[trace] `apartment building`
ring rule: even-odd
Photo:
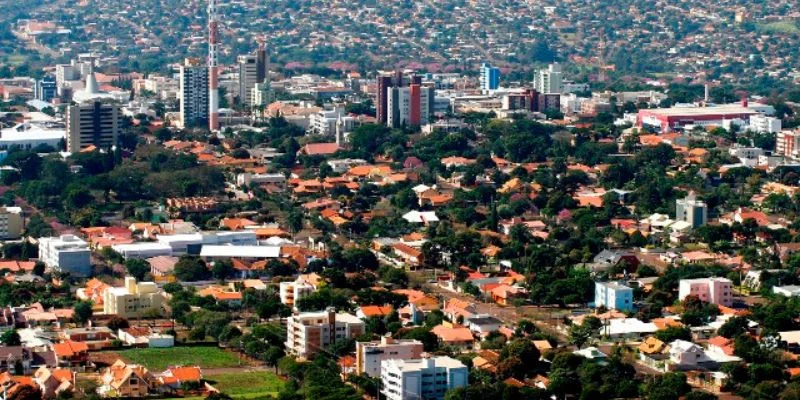
[[[614,309],[622,311],[628,311],[633,310],[633,292],[632,288],[616,282],[595,282],[595,307],[604,307],[608,309]]]
[[[183,127],[203,126],[207,125],[209,108],[208,103],[209,90],[208,69],[207,65],[198,58],[186,58],[183,65],[180,68],[180,76],[179,80],[180,88],[180,111],[181,123]]]
[[[706,224],[708,219],[707,214],[708,208],[705,202],[698,200],[692,191],[685,199],[676,199],[676,220],[690,223],[692,228],[696,228]]]
[[[299,357],[311,358],[321,350],[339,341],[354,338],[364,333],[364,323],[357,317],[351,314],[343,313],[337,313],[332,308],[324,311],[297,313],[287,319],[287,340],[285,344],[287,351]]]
[[[74,235],[62,235],[58,237],[39,238],[39,259],[43,262],[51,269],[55,271],[68,273],[83,276],[89,276],[91,272],[91,266],[90,251],[88,243]]]
[[[123,287],[112,287],[107,289],[104,293],[103,309],[106,315],[115,315],[125,318],[139,318],[148,313],[162,313],[162,305],[164,301],[164,292],[153,282],[137,282],[135,278],[126,276]]]
[[[315,292],[322,281],[321,277],[315,273],[300,275],[295,281],[287,282],[281,282],[279,285],[279,294],[281,302],[289,307],[293,307],[299,299]]]
[[[387,89],[387,125],[394,128],[398,128],[402,126],[419,126],[429,123],[434,114],[433,108],[435,101],[435,89],[428,87],[424,87],[419,84],[413,83],[407,87],[391,87]]]
[[[548,68],[538,71],[535,77],[534,86],[538,92],[546,94],[562,93],[563,78],[563,74],[561,65],[557,63],[549,64]]]
[[[21,237],[23,229],[23,222],[22,209],[19,207],[0,207],[0,239],[4,240],[13,239],[18,239]]]
[[[490,92],[499,88],[500,81],[500,77],[501,73],[499,68],[494,67],[487,63],[483,63],[481,66],[480,75],[479,79],[481,88],[484,93]]]
[[[400,340],[387,337],[382,337],[379,341],[361,342],[356,342],[356,373],[361,374],[365,374],[371,377],[379,377],[381,374],[381,364],[383,360],[398,359],[418,359],[422,357],[423,347],[422,341],[414,340]]]
[[[788,157],[797,157],[800,152],[800,132],[791,130],[782,130],[776,134],[776,148],[775,155],[782,155]]]
[[[468,370],[463,363],[453,358],[444,356],[430,358],[410,360],[394,359],[384,360],[381,364],[381,392],[387,400],[439,400],[443,399],[447,391],[467,386],[468,382]]]
[[[697,279],[686,279],[680,280],[679,287],[679,300],[683,301],[689,295],[697,296],[701,300],[710,303],[722,306],[730,307],[733,301],[732,292],[732,281],[726,278],[701,278]]]

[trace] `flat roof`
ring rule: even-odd
[[[255,258],[278,258],[280,255],[280,247],[276,246],[256,246],[248,245],[244,246],[224,245],[205,245],[201,247],[200,257],[232,257]]]
[[[704,107],[679,107],[652,109],[643,109],[639,111],[640,113],[657,115],[670,117],[685,116],[696,116],[714,114],[720,114],[724,115],[733,114],[759,114],[759,112],[751,108],[738,105],[724,105],[726,106]]]

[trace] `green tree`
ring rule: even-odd
[[[84,324],[90,320],[93,314],[93,303],[89,301],[79,301],[73,306],[74,316],[74,320],[80,324]]]
[[[0,337],[0,341],[3,345],[8,346],[18,346],[21,344],[21,340],[20,336],[15,329],[4,332]]]
[[[147,261],[140,259],[134,259],[132,258],[125,261],[125,265],[127,273],[138,281],[143,281],[151,269],[150,265]]]

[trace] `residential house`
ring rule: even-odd
[[[197,366],[171,366],[159,375],[156,378],[162,389],[165,389],[170,392],[175,392],[188,385],[194,384],[195,385],[200,386],[203,376],[201,368]]]
[[[52,348],[57,358],[58,365],[64,367],[75,367],[86,366],[89,361],[88,353],[89,351],[89,346],[84,342],[80,342],[69,340],[63,342],[53,344]]]
[[[431,331],[438,339],[440,344],[456,348],[467,349],[472,349],[474,342],[474,338],[470,329],[463,326],[444,321],[443,323],[434,327]]]
[[[503,325],[502,321],[490,315],[479,315],[472,317],[465,320],[465,324],[470,331],[475,335],[479,337],[484,338],[490,334],[490,333],[498,331]]]
[[[118,334],[119,340],[130,346],[137,347],[162,348],[174,347],[174,336],[168,334],[155,332],[148,327],[128,327],[130,328],[119,329]]]
[[[100,385],[97,392],[104,397],[141,398],[149,396],[155,390],[157,381],[155,377],[143,366],[135,364],[127,364],[121,360],[118,360],[109,367],[104,370],[100,377]]]

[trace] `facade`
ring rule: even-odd
[[[99,86],[92,71],[87,76],[85,90],[76,93],[73,97],[74,105],[67,106],[66,117],[66,124],[67,128],[66,139],[68,152],[78,152],[90,146],[94,146],[100,149],[108,149],[117,144],[117,140],[122,131],[122,119],[123,115],[114,95],[100,91]]]
[[[781,119],[777,118],[758,114],[760,115],[754,115],[750,117],[748,130],[761,133],[777,133],[781,131],[782,127]]]
[[[776,155],[780,155],[788,157],[797,157],[800,153],[800,131],[782,130],[776,134]]]
[[[709,126],[722,126],[724,121],[738,120],[748,121],[751,116],[759,115],[760,111],[749,107],[743,101],[743,105],[728,105],[709,107],[679,107],[638,110],[637,125],[651,131],[667,133],[677,130],[681,130],[688,125],[704,127]]]
[[[259,63],[258,62],[258,57],[254,55],[243,55],[238,57],[239,85],[239,99],[240,103],[248,107],[253,106],[253,100],[251,96],[252,90],[259,83],[258,76]]]
[[[39,80],[35,81],[34,94],[35,99],[43,101],[48,102],[57,97],[57,85],[55,77],[48,75]]]
[[[680,280],[679,289],[679,300],[683,301],[687,296],[692,295],[697,296],[700,300],[717,305],[729,307],[732,305],[732,281],[726,278],[700,278],[698,279],[686,279]]]
[[[22,236],[23,226],[22,207],[0,207],[0,239],[4,240],[13,239],[18,239]]]
[[[271,88],[271,84],[268,80],[263,82],[256,84],[252,90],[253,106],[263,106],[265,107],[275,101],[276,97],[274,89]]]
[[[557,63],[549,65],[547,69],[538,71],[535,77],[534,86],[538,92],[547,94],[562,93],[563,85],[563,74],[561,65]]]
[[[676,221],[684,221],[690,224],[692,228],[697,228],[706,224],[708,219],[707,214],[707,205],[702,201],[696,199],[694,193],[690,193],[685,199],[676,199]]]
[[[91,272],[91,263],[89,246],[86,242],[74,235],[62,235],[58,237],[39,238],[39,259],[47,265],[51,269],[56,271],[69,273],[82,276],[89,276]]]
[[[361,374],[365,374],[371,377],[377,377],[381,375],[381,365],[382,361],[392,359],[417,359],[421,358],[423,350],[423,346],[422,342],[415,340],[400,340],[387,337],[382,337],[380,341],[360,342],[356,342],[356,373]]]
[[[464,364],[454,358],[443,356],[433,358],[409,360],[394,359],[384,360],[381,364],[381,392],[387,400],[412,400],[433,399],[440,400],[444,398],[446,392],[458,388],[468,386],[468,370]]]
[[[310,115],[309,122],[309,132],[319,135],[328,136],[334,136],[339,130],[343,133],[351,132],[355,126],[355,118],[348,116],[342,108],[335,108],[331,110],[323,110],[318,113]]]
[[[629,311],[633,310],[633,290],[629,287],[619,283],[613,282],[595,282],[595,307],[604,307],[608,309],[614,309],[622,311]]]
[[[428,123],[434,114],[433,108],[435,100],[435,89],[413,83],[407,87],[392,87],[387,89],[387,125],[394,128],[398,128],[402,126],[420,126]]]
[[[104,301],[103,303],[104,313],[108,315],[115,315],[125,318],[138,318],[143,316],[144,314],[152,312],[161,313],[164,299],[163,293],[154,282],[141,282],[137,283],[135,278],[131,277],[125,277],[125,286],[108,288],[104,293]]]
[[[287,319],[287,340],[285,344],[287,351],[299,357],[311,358],[319,351],[341,340],[352,339],[364,333],[364,323],[360,319],[353,315],[345,313],[337,313],[332,308],[325,311],[298,313]]]
[[[481,67],[480,80],[480,84],[482,91],[487,92],[493,91],[499,89],[500,79],[500,68],[494,67],[487,63],[483,63]]]
[[[129,398],[141,398],[146,397],[155,390],[157,380],[144,366],[133,364],[125,364],[122,360],[118,360],[104,371],[100,378],[101,385],[98,389],[98,393],[104,397]]]
[[[208,78],[208,68],[200,59],[194,58],[186,58],[184,63],[180,68],[180,114],[182,127],[205,126],[208,122],[208,115],[209,111],[208,102],[209,85]]]
[[[317,282],[310,278],[308,278],[315,274],[310,274],[308,275],[300,275],[295,281],[289,282],[281,282],[279,286],[279,294],[281,303],[290,307],[293,307],[299,299],[317,291]]]

